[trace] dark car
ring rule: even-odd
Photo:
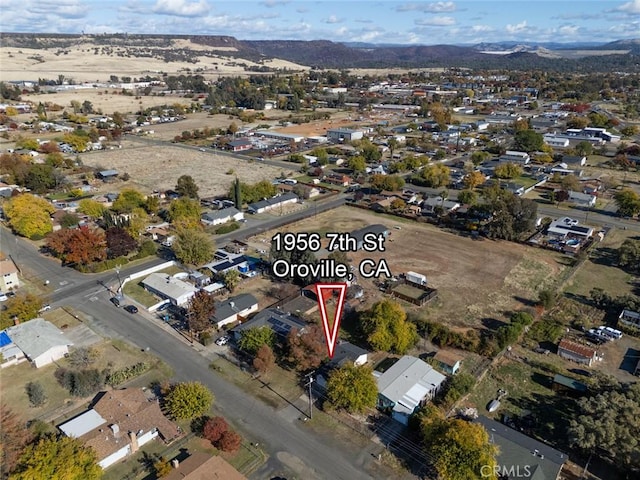
[[[167,310],[170,306],[172,304],[168,303],[165,303],[161,305],[157,310],[159,312]]]
[[[126,310],[126,311],[132,314],[138,313],[138,309],[136,306],[132,305],[128,305],[123,308]]]
[[[112,297],[111,296],[110,300],[116,307],[120,307],[121,303],[119,298],[116,296]]]

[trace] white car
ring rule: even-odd
[[[42,308],[38,311],[41,313],[41,312],[45,312],[51,310],[51,306],[48,304],[44,304]]]
[[[227,344],[229,342],[230,338],[229,336],[222,336],[215,341],[215,344],[219,346],[223,346]]]

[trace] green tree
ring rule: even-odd
[[[196,229],[201,227],[201,209],[199,201],[188,197],[182,197],[171,202],[169,209],[169,217],[171,221],[177,228]]]
[[[428,186],[433,188],[437,188],[449,185],[450,175],[450,169],[446,165],[439,163],[431,165],[427,165],[422,171],[421,174],[422,178]]]
[[[482,425],[458,419],[438,419],[428,423],[423,423],[422,430],[426,450],[435,458],[434,466],[442,480],[480,480],[484,479],[497,480],[494,468],[497,464],[496,457],[498,450],[489,440],[489,435]]]
[[[269,326],[263,326],[261,327],[254,327],[242,331],[238,346],[241,350],[252,356],[254,356],[262,345],[266,345],[273,349],[276,340],[275,333]]]
[[[137,208],[144,208],[146,199],[142,193],[134,189],[127,188],[120,191],[118,198],[113,202],[112,209],[118,213],[130,213]]]
[[[575,150],[578,155],[587,156],[592,154],[593,152],[593,147],[591,143],[587,141],[580,141],[582,142],[577,143],[575,147]]]
[[[400,189],[404,186],[404,180],[401,176],[397,175],[390,175],[376,174],[371,177],[370,183],[372,187],[377,189],[382,190],[396,191]]]
[[[491,157],[491,154],[487,152],[483,151],[476,151],[471,154],[471,160],[475,166],[476,166],[482,163],[487,160]]]
[[[444,394],[442,401],[447,408],[449,408],[472,389],[475,383],[475,376],[462,372],[460,372],[449,378],[446,384]]]
[[[514,163],[509,162],[507,163],[502,163],[495,168],[494,172],[496,177],[502,179],[512,179],[518,177],[522,174],[522,167]]]
[[[364,157],[360,155],[356,155],[358,156],[351,157],[348,162],[348,167],[356,173],[360,173],[365,172],[366,168],[366,161]]]
[[[38,312],[42,307],[43,303],[41,298],[34,294],[29,292],[20,293],[6,301],[3,305],[7,308],[0,313],[0,329],[3,329],[14,324],[14,319],[24,322],[32,319],[38,317]]]
[[[31,381],[26,384],[25,389],[29,402],[32,407],[38,407],[42,406],[46,402],[47,398],[42,385],[39,381]]]
[[[606,452],[615,463],[625,469],[640,468],[640,458],[638,454],[638,440],[640,436],[640,384],[635,383],[630,384],[620,384],[589,397],[581,398],[578,402],[578,414],[573,416],[569,423],[568,435],[574,445],[585,452],[594,453]]]
[[[562,177],[561,184],[562,188],[567,191],[580,191],[580,181],[577,176],[573,175],[567,175]]]
[[[102,217],[105,209],[104,205],[92,199],[83,199],[79,201],[78,207],[78,211],[95,219]]]
[[[537,205],[534,201],[520,197],[509,192],[502,192],[499,196],[493,199],[490,204],[494,215],[488,225],[489,229],[489,235],[494,238],[501,238],[507,240],[517,240],[522,235],[534,229],[537,216]]]
[[[8,219],[11,227],[19,235],[34,239],[43,237],[47,234],[52,231],[52,223],[50,215],[54,213],[55,209],[52,204],[41,198],[30,194],[21,194],[6,201],[3,206],[4,212]]]
[[[467,174],[464,178],[464,184],[466,189],[472,190],[485,182],[485,175],[478,171],[474,171]]]
[[[239,271],[235,269],[231,269],[224,274],[223,278],[223,282],[226,288],[231,292],[233,292],[241,281],[241,277]]]
[[[160,205],[160,201],[159,197],[155,196],[147,196],[144,207],[144,209],[149,215],[153,215],[157,213],[159,211]]]
[[[618,261],[618,266],[629,269],[635,272],[640,272],[640,240],[630,239],[626,239],[617,251]]]
[[[183,175],[178,178],[175,190],[180,196],[194,199],[198,199],[198,192],[199,188],[196,184],[193,178],[189,175]]]
[[[416,325],[406,320],[406,313],[398,303],[388,300],[383,300],[376,303],[368,310],[363,313],[361,322],[363,331],[367,338],[368,343],[376,350],[403,354],[416,344],[418,338]]]
[[[626,216],[630,217],[634,216],[640,212],[640,195],[631,189],[625,189],[614,194],[614,199],[618,207],[618,213],[622,216]]]
[[[193,265],[201,265],[210,260],[213,256],[214,246],[210,236],[205,233],[196,230],[182,229],[178,232],[172,247],[177,258],[183,263]]]
[[[541,150],[544,144],[543,135],[530,129],[526,130],[522,130],[515,133],[514,139],[513,148],[518,151],[528,152],[532,152]]]
[[[179,420],[191,420],[201,416],[208,412],[214,400],[213,394],[201,382],[184,382],[173,386],[166,398],[166,406],[167,410],[172,417]]]
[[[478,198],[477,193],[471,190],[462,190],[458,195],[458,201],[463,204],[472,206],[477,204]]]
[[[97,463],[97,456],[93,449],[85,446],[79,439],[63,436],[58,437],[50,435],[41,438],[34,444],[27,446],[20,458],[19,462],[15,471],[10,477],[11,480],[32,480],[36,479],[59,480],[90,480],[99,479],[102,475],[102,469]]]
[[[37,164],[30,167],[24,179],[24,185],[31,190],[40,194],[54,188],[58,184],[59,178],[56,170],[51,165],[43,164]]]
[[[371,368],[367,366],[357,366],[350,364],[346,364],[342,367],[335,370],[331,373],[327,382],[327,396],[332,405],[337,408],[344,409],[351,413],[361,413],[376,406],[378,394],[378,388]]]

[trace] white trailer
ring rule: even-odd
[[[414,283],[420,285],[426,285],[427,283],[427,279],[425,275],[410,271],[408,271],[405,275],[406,280],[409,282]]]

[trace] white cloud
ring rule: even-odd
[[[431,12],[441,13],[442,12],[452,12],[456,10],[456,6],[454,2],[445,2],[439,1],[441,2],[430,3],[426,5],[424,11]]]
[[[455,20],[453,17],[445,16],[435,16],[428,18],[415,20],[415,25],[426,26],[450,26],[455,24]]]
[[[514,25],[508,24],[506,27],[506,31],[511,34],[520,33],[524,32],[528,30],[527,22],[526,20]]]
[[[53,15],[68,18],[84,18],[89,12],[89,7],[76,0],[61,0],[57,1],[53,0],[44,0],[36,3],[32,6],[28,6],[25,10],[37,15]]]
[[[206,0],[199,0],[196,2],[190,2],[187,0],[158,0],[152,10],[155,13],[165,15],[171,15],[189,17],[201,16],[209,11],[209,6]]]
[[[395,8],[399,12],[418,11],[434,13],[452,12],[456,10],[456,6],[454,2],[441,2],[423,3],[412,3],[402,4]]]
[[[494,28],[490,26],[486,25],[474,25],[471,27],[471,31],[475,33],[483,33],[490,32],[494,31]]]
[[[633,15],[640,15],[640,0],[632,0],[632,1],[625,3],[614,10],[619,11],[627,13]]]
[[[575,36],[578,32],[580,28],[579,26],[573,25],[564,25],[560,27],[559,26],[558,31],[559,33],[566,36]]]
[[[341,23],[344,21],[335,15],[331,15],[323,21],[326,23],[330,24],[334,24]]]
[[[268,8],[273,8],[278,6],[282,6],[287,4],[290,2],[287,0],[266,0],[261,4],[264,6]]]

